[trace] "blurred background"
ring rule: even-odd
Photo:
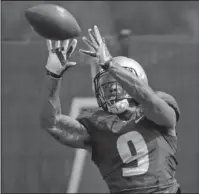
[[[99,1],[51,1],[51,3],[65,7],[75,16],[82,29],[82,35],[87,35],[87,29],[97,24],[101,32],[105,37],[113,55],[125,55],[133,58],[143,65],[149,78],[149,82],[152,88],[170,93],[178,100],[182,115],[177,128],[179,139],[177,156],[179,163],[177,174],[177,178],[184,192],[199,192],[199,118],[199,108],[198,104],[199,94],[199,2],[195,1]],[[50,3],[47,1],[2,1],[1,19],[2,69],[2,134],[2,174],[1,185],[3,193],[41,193],[66,192],[71,173],[75,150],[61,145],[40,128],[39,119],[42,103],[42,92],[45,87],[44,78],[44,67],[47,59],[46,42],[32,30],[24,17],[24,11],[28,8],[39,4]],[[61,96],[63,111],[66,115],[70,113],[72,99],[76,97],[94,97],[92,90],[90,63],[93,63],[89,59],[79,55],[78,48],[74,57],[78,64],[65,76]],[[107,192],[107,188],[100,176],[98,171],[88,156],[86,161],[80,186],[79,192]],[[79,37],[79,48],[85,47]]]

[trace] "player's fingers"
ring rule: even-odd
[[[51,40],[52,50],[53,51],[55,51],[57,42],[56,40]]]
[[[91,29],[89,29],[88,32],[90,38],[92,42],[97,49],[98,45],[94,37],[93,38],[94,32],[93,34]]]
[[[67,61],[63,67],[63,68],[65,72],[68,68],[76,65],[76,62],[68,61],[68,63]]]
[[[96,57],[96,55],[97,57],[96,52],[88,51],[81,49],[79,49],[79,52],[83,54],[88,55],[92,57]]]
[[[88,29],[88,33],[91,38],[91,40],[92,40],[94,44],[99,45],[99,42],[96,37],[95,34],[92,29]]]
[[[62,76],[66,70],[67,71],[70,67],[72,67],[76,65],[76,62],[72,62],[70,61],[66,63],[63,67]]]
[[[68,38],[67,40],[61,41],[61,45],[60,46],[62,51],[65,50],[63,51],[67,51],[69,44],[70,40]]]
[[[77,45],[77,39],[73,39],[68,49],[66,55],[67,53],[67,57],[70,57],[74,51]]]
[[[61,42],[60,41],[56,41],[55,44],[55,49],[57,49],[62,50],[60,49],[61,45]]]
[[[98,42],[101,43],[102,39],[100,32],[97,26],[95,24],[94,28],[94,32]]]
[[[48,39],[46,40],[47,48],[49,52],[52,51],[53,47],[52,46],[52,41]]]
[[[55,52],[62,66],[64,66],[66,62],[66,60],[63,54],[60,50],[60,48],[56,48],[58,49],[55,49]]]
[[[88,45],[88,47],[95,50],[96,52],[97,48],[90,40],[85,37],[84,37],[82,38],[84,42]]]
[[[76,62],[69,61],[69,63],[68,61],[66,65],[69,66],[75,66],[76,64]]]
[[[106,43],[106,41],[104,37],[102,37],[102,42]]]

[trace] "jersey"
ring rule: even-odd
[[[175,178],[175,174],[177,163],[176,157],[177,143],[177,137],[169,135],[162,127],[142,116],[143,112],[138,105],[136,113],[132,115],[128,121],[123,121],[116,115],[110,114],[100,109],[94,111],[92,110],[86,110],[78,119],[87,129],[91,137],[92,153],[92,160],[97,166],[103,178],[107,184],[112,194],[113,193],[127,192],[138,193],[148,193],[163,192],[167,191],[175,193],[177,189],[177,184]],[[174,101],[170,100],[169,103],[176,107]]]

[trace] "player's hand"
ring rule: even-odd
[[[105,43],[105,42],[104,38],[102,38],[98,28],[97,26],[94,26],[94,30],[90,29],[88,29],[88,35],[89,33],[90,40],[86,37],[81,38],[83,39],[83,41],[94,51],[90,51],[81,49],[79,51],[80,53],[88,55],[92,57],[97,57],[99,60],[99,65],[102,66],[107,62],[112,59],[112,57]]]
[[[71,63],[70,58],[75,49],[77,44],[77,40],[75,39],[73,39],[69,45],[69,40],[59,41],[46,40],[47,46],[49,53],[49,54],[46,67],[47,70],[50,75],[55,78],[61,78],[66,70],[70,67],[76,65],[76,62],[72,62]]]

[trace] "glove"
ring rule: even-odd
[[[86,55],[93,57],[97,57],[99,60],[99,64],[103,69],[107,62],[108,62],[112,60],[112,57],[105,43],[105,39],[101,37],[99,30],[97,26],[94,26],[94,32],[92,29],[88,29],[88,33],[90,37],[91,40],[85,37],[82,38],[83,40],[86,44],[90,48],[95,51],[91,51],[80,49],[79,52]]]
[[[61,78],[66,70],[70,67],[76,65],[76,62],[73,62],[69,61],[70,58],[75,49],[77,44],[77,40],[75,39],[73,39],[69,46],[69,40],[59,41],[46,40],[47,44],[47,49],[48,47],[49,54],[46,66],[47,74],[54,78]]]

